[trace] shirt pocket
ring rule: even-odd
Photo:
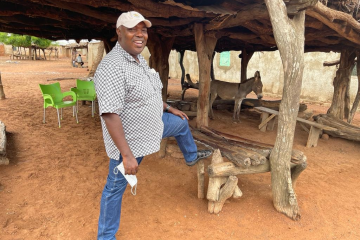
[[[147,75],[142,75],[134,72],[129,74],[127,85],[127,98],[126,98],[129,103],[145,103],[154,93],[155,92],[153,88],[150,83]]]
[[[154,91],[158,92],[162,92],[161,91],[163,87],[160,77],[158,72],[152,73],[153,72],[149,72],[148,75],[151,83],[154,89]]]

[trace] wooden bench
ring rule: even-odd
[[[336,131],[336,129],[325,125],[297,117],[297,122],[299,122],[301,127],[307,132],[309,133],[308,139],[307,142],[306,147],[316,147],[317,145],[318,140],[322,130],[335,131]],[[264,132],[267,130],[273,130],[277,116],[280,115],[278,111],[263,107],[255,107],[255,109],[260,111],[261,113],[261,122],[259,126],[259,129]],[[304,124],[311,125],[310,130],[307,129],[304,125]]]

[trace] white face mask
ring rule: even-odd
[[[136,195],[137,179],[136,175],[131,175],[125,174],[125,171],[124,166],[122,161],[118,166],[114,168],[114,174],[118,174],[119,170],[121,172],[129,184],[130,184],[131,188],[131,193],[134,195]],[[134,188],[134,192],[133,190]]]

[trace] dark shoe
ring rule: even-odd
[[[209,157],[212,153],[212,151],[210,150],[201,150],[197,152],[197,158],[194,160],[190,162],[186,162],[186,163],[188,166],[192,166],[196,164],[200,159],[203,159]]]

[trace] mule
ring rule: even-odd
[[[252,91],[256,94],[258,99],[260,99],[263,97],[262,90],[263,85],[261,79],[260,72],[256,71],[253,78],[248,79],[242,83],[232,83],[215,80],[211,81],[210,92],[209,115],[212,120],[214,116],[212,108],[213,103],[218,96],[224,100],[230,100],[235,99],[233,119],[238,121],[242,102],[251,91]]]

